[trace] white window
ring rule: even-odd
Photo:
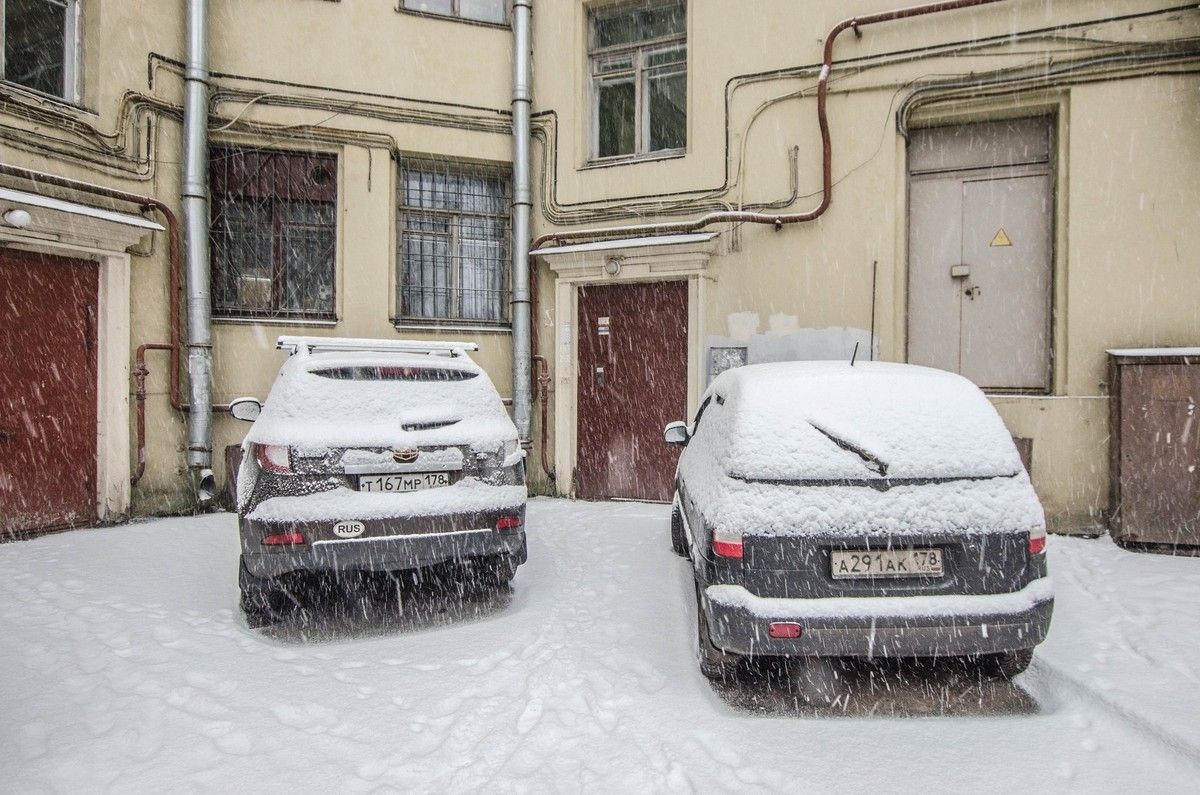
[[[79,0],[0,0],[0,37],[3,41],[3,53],[0,59],[0,76],[4,81],[74,102],[79,100],[78,78],[79,30]]]
[[[431,14],[460,18],[466,20],[498,24],[507,24],[507,0],[403,0],[402,7],[408,10]]]
[[[589,57],[592,93],[592,158],[599,159],[679,152],[685,150],[687,131],[687,71],[686,0],[644,0],[638,3],[601,8],[591,12],[589,20]]]
[[[397,304],[400,321],[435,323],[443,321],[473,325],[505,325],[508,321],[509,285],[509,256],[508,237],[512,179],[507,171],[491,167],[426,160],[407,159],[402,162],[398,188]]]

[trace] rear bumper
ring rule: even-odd
[[[704,607],[712,643],[721,650],[742,655],[891,657],[929,657],[995,653],[1033,648],[1046,637],[1053,612],[1053,593],[1049,578],[1039,578],[1017,592],[1005,594],[805,599],[758,598],[739,586],[717,585],[705,589]],[[768,626],[775,621],[800,624],[802,635],[795,639],[771,638]]]
[[[499,515],[477,513],[401,520],[379,519],[364,521],[365,528],[362,537],[350,539],[331,538],[331,522],[262,522],[242,518],[241,523],[242,556],[248,573],[257,578],[269,578],[299,571],[390,571],[416,569],[447,562],[464,562],[470,559],[500,555],[511,556],[519,565],[528,559],[524,528],[499,531],[494,529]],[[301,532],[310,543],[301,546],[269,548],[260,543],[267,534]]]

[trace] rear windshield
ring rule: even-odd
[[[477,373],[460,369],[440,367],[435,368],[404,366],[347,366],[309,370],[311,374],[335,380],[376,381],[441,382],[463,381],[477,377]]]

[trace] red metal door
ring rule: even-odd
[[[87,523],[96,519],[97,397],[97,339],[98,263],[2,249],[0,253],[0,533],[6,535]]]
[[[687,387],[687,282],[665,282],[581,287],[579,291],[579,366],[576,491],[583,499],[623,498],[670,501],[679,448],[663,442],[662,433],[666,423],[685,418]]]

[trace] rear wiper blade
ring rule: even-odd
[[[863,460],[868,469],[886,477],[888,465],[872,453],[834,434],[809,420],[811,426],[839,447],[855,454]]]

